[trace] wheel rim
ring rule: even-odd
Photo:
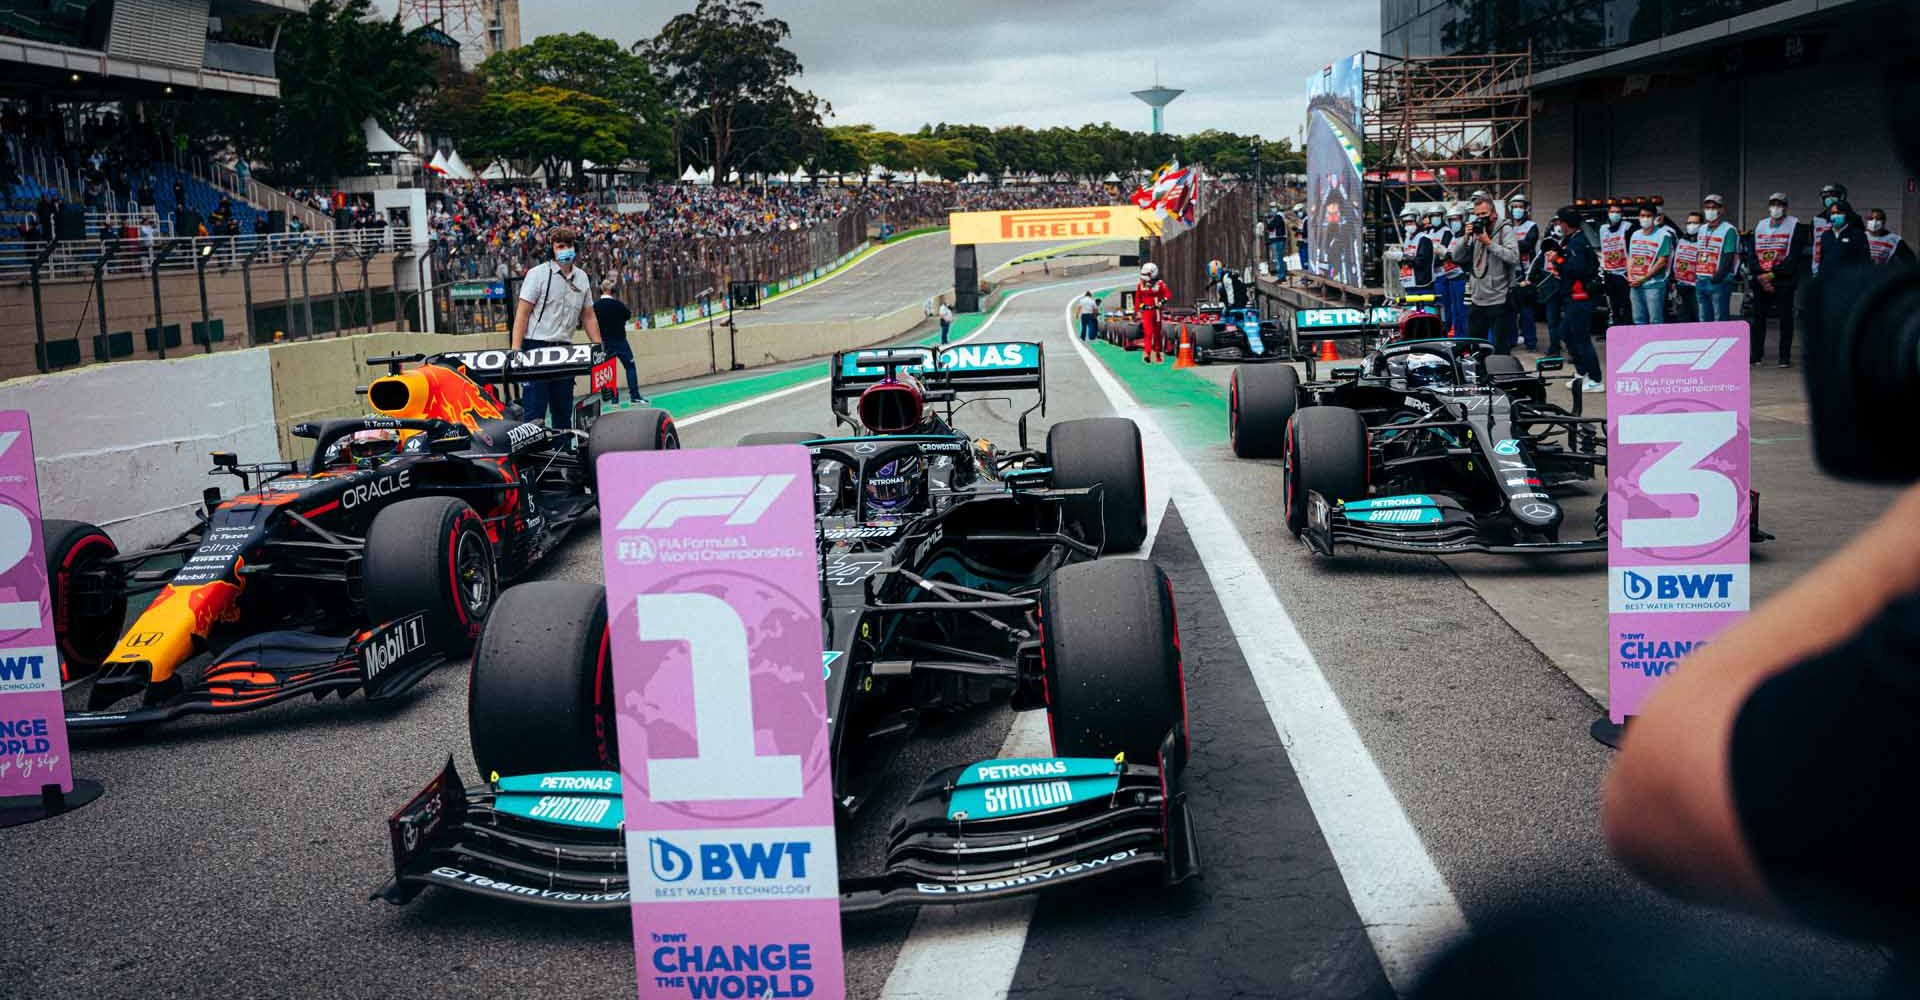
[[[495,585],[494,566],[487,542],[477,532],[466,531],[459,534],[454,561],[456,598],[466,612],[469,621],[477,623],[485,618],[494,598]]]

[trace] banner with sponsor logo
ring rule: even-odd
[[[1608,388],[1609,716],[1616,724],[1637,713],[1648,694],[1689,653],[1744,616],[1748,608],[1750,543],[1750,387],[1746,323],[1715,323],[1612,327],[1608,339]]]
[[[611,454],[599,460],[603,543],[640,997],[844,997],[838,885],[811,464],[805,448],[788,446]]]
[[[58,785],[63,793],[74,791],[61,689],[61,665],[55,639],[47,577],[34,456],[28,412],[20,410],[0,411],[0,798],[40,794],[44,785]]]
[[[954,212],[949,214],[950,243],[956,245],[1090,239],[1135,239],[1159,234],[1160,225],[1151,213],[1130,204],[1108,206],[1000,211]]]

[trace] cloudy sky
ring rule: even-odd
[[[1184,133],[1210,128],[1296,138],[1304,116],[1304,79],[1334,58],[1379,45],[1379,3],[1363,0],[1214,0],[1198,6],[1139,0],[763,0],[770,13],[792,26],[791,46],[806,69],[802,85],[833,104],[835,123],[871,123],[883,129],[907,132],[937,121],[1038,127],[1103,122],[1145,131],[1150,112],[1128,93],[1152,85],[1156,59],[1162,83],[1186,91],[1167,111],[1167,130]],[[667,19],[693,7],[693,0],[522,0],[523,37],[588,30],[626,43],[654,34]]]

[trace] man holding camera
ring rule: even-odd
[[[1511,354],[1513,334],[1509,301],[1514,273],[1521,260],[1513,227],[1498,216],[1491,201],[1480,197],[1474,204],[1471,226],[1461,238],[1454,241],[1448,252],[1452,260],[1466,269],[1468,277],[1468,304],[1467,335],[1474,338],[1493,339],[1496,353]]]

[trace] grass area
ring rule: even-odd
[[[1162,425],[1182,443],[1204,445],[1226,444],[1229,439],[1227,423],[1228,399],[1226,388],[1184,370],[1173,370],[1171,360],[1155,365],[1144,364],[1140,352],[1129,352],[1103,341],[1092,343],[1094,353],[1141,404],[1153,408]]]

